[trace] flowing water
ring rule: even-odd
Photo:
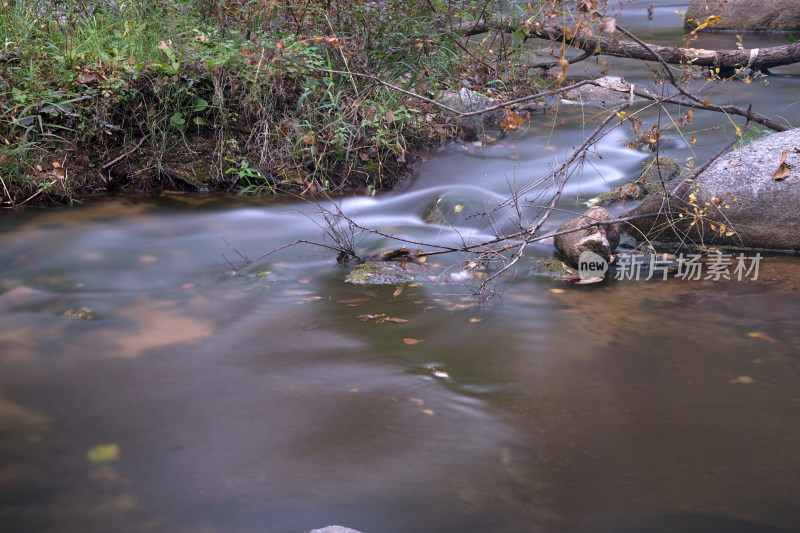
[[[298,239],[322,240],[311,205],[281,201],[250,202],[216,197],[105,198],[68,210],[32,210],[0,216],[0,530],[7,532],[297,532],[337,522],[369,533],[532,532],[800,531],[800,259],[772,254],[762,258],[758,280],[614,281],[583,287],[529,275],[529,260],[552,254],[551,241],[530,247],[525,265],[501,280],[503,300],[471,306],[468,289],[443,277],[406,288],[349,286],[331,254],[306,245],[289,248],[229,277],[223,256],[237,259],[236,250],[252,256]],[[524,134],[487,147],[453,145],[429,156],[407,188],[392,194],[343,200],[342,209],[361,223],[408,238],[442,243],[493,234],[493,225],[467,214],[508,195],[509,187],[543,176],[551,160],[562,160],[598,119],[587,110],[561,105],[557,116],[536,116]],[[620,129],[606,137],[571,185],[546,230],[557,228],[590,197],[633,178],[648,154],[622,147],[631,134]],[[734,82],[707,94],[800,123],[796,101],[800,67],[777,68],[766,84]],[[709,129],[725,119],[697,112],[689,132],[698,142],[673,134],[664,154],[701,161],[729,139],[734,128]],[[683,5],[661,1],[648,22],[645,5],[627,6],[623,20],[647,40],[676,44],[681,38],[680,20],[671,13]],[[465,206],[452,228],[424,221],[437,198],[442,206]],[[631,81],[647,83],[648,66],[618,59],[612,64]],[[701,45],[735,47],[734,35],[704,37]],[[399,246],[386,238],[364,237],[362,250]],[[780,44],[783,37],[746,36],[745,46]]]

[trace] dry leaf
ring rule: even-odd
[[[396,298],[401,295],[405,287],[405,283],[402,283],[397,287],[393,293],[393,297]]]
[[[408,322],[408,320],[399,318],[389,317],[391,318],[387,318],[387,321],[398,323],[403,323]]]
[[[433,374],[435,377],[443,379],[449,378],[449,374],[447,372],[434,369]]]
[[[354,298],[352,299],[348,299],[338,300],[337,303],[344,304],[358,304],[363,303],[369,301],[369,298]]]
[[[409,397],[409,401],[417,405],[422,406],[424,405],[424,400],[415,397],[411,397],[410,399]]]
[[[613,33],[616,29],[616,19],[609,17],[603,17],[599,25],[599,27],[602,32]]]
[[[755,382],[755,381],[752,377],[748,376],[740,376],[732,380],[728,381],[733,384],[751,384]]]
[[[482,321],[484,319],[480,318],[473,318],[475,317],[469,319],[470,324],[471,323],[477,323]]]
[[[779,164],[778,168],[774,174],[773,177],[774,180],[782,180],[789,177],[791,166],[785,162],[788,152],[783,150]]]
[[[424,340],[420,340],[411,338],[404,338],[403,341],[405,344],[412,345],[424,342]]]
[[[514,131],[518,130],[523,123],[524,119],[514,111],[506,109],[506,116],[502,119],[500,124],[503,131],[505,132],[510,131]]]
[[[367,161],[370,159],[368,153],[364,152],[359,152],[359,157],[362,161],[366,162]]]
[[[685,123],[687,124],[691,123],[691,122],[693,118],[693,110],[689,109],[686,114],[685,117]]]

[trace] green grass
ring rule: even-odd
[[[434,126],[445,121],[434,108],[365,78],[325,73],[318,69],[362,72],[433,98],[447,90],[480,80],[500,91],[512,90],[496,80],[497,72],[513,72],[520,60],[519,50],[484,50],[478,45],[467,55],[443,21],[470,14],[478,5],[385,0],[383,10],[377,2],[308,0],[286,5],[273,1],[178,0],[158,1],[85,0],[76,2],[17,0],[0,3],[0,174],[6,187],[0,186],[3,207],[30,201],[63,202],[93,191],[171,187],[236,190],[247,193],[361,190],[390,186],[408,170],[417,148],[446,138]],[[53,162],[62,162],[67,175],[56,194],[53,183]],[[265,183],[256,176],[268,174],[273,178]]]

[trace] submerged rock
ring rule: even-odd
[[[775,31],[796,30],[800,29],[800,0],[742,0],[730,1],[708,0],[691,0],[685,16],[685,25],[693,29],[705,21],[709,16],[720,16],[721,19],[704,29],[713,31],[729,30],[744,31]]]
[[[371,285],[394,285],[406,282],[413,281],[413,274],[406,268],[409,268],[408,263],[404,263],[393,261],[376,261],[361,264],[357,266],[346,276],[345,281],[349,283]]]
[[[649,159],[645,164],[645,169],[639,179],[627,185],[620,186],[611,191],[601,194],[586,203],[590,206],[608,206],[620,201],[627,201],[640,200],[648,196],[659,193],[667,183],[672,182],[679,174],[679,167],[674,160],[665,158]]]
[[[631,233],[639,240],[686,241],[686,236],[698,243],[784,250],[800,250],[800,176],[797,171],[800,167],[800,128],[768,135],[721,157],[692,184],[683,184],[669,203],[670,217],[663,214],[630,222],[635,229]],[[623,216],[664,213],[663,195],[654,195]]]
[[[606,262],[610,262],[612,253],[620,243],[619,224],[606,224],[578,230],[576,229],[594,222],[613,220],[613,216],[605,209],[601,207],[594,207],[586,211],[583,215],[568,222],[558,229],[558,232],[576,230],[571,232],[556,236],[553,241],[557,251],[571,267],[577,267],[581,253],[585,251],[591,251],[603,258]]]
[[[464,140],[470,141],[479,140],[484,142],[496,140],[503,135],[500,123],[506,115],[502,109],[495,110],[467,117],[454,117]],[[437,102],[462,112],[470,112],[479,111],[499,104],[498,101],[463,87],[459,92],[446,93]]]
[[[560,279],[576,279],[578,275],[578,271],[570,267],[559,259],[552,257],[547,257],[535,261],[532,266],[532,274]]]

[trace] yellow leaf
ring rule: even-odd
[[[412,345],[424,342],[424,340],[420,340],[411,338],[404,338],[403,341],[405,344]]]
[[[695,143],[697,139],[696,140],[696,136],[692,135],[690,139],[690,144],[694,144]]]
[[[469,319],[470,324],[471,323],[477,323],[482,321],[484,319],[478,318],[473,318],[475,317]]]
[[[775,339],[764,333],[755,331],[753,332],[748,332],[748,337],[767,341],[768,342],[773,343],[777,342]]]
[[[460,205],[456,205],[453,210],[456,213],[458,213],[462,211],[464,207],[465,206],[458,204]]]
[[[98,463],[114,461],[118,460],[120,449],[117,444],[101,444],[87,451],[86,456],[89,461],[96,464]]]

